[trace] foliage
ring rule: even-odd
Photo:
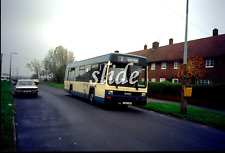
[[[64,77],[66,66],[68,63],[73,62],[75,58],[73,52],[68,50],[62,46],[59,46],[54,49],[49,50],[48,54],[45,57],[42,62],[42,63],[35,59],[26,65],[27,68],[35,72],[35,75],[33,76],[37,76],[38,79],[39,77],[39,75],[44,76],[46,76],[46,80],[47,80],[47,76],[52,76],[56,79],[54,80],[58,82],[63,81]]]
[[[13,120],[13,112],[14,106],[12,92],[12,85],[7,81],[1,81],[1,151],[6,151],[13,152],[14,150],[14,135]]]
[[[223,93],[225,90],[225,83],[221,83],[219,84],[195,84],[191,85],[192,87],[192,97],[191,97],[187,99],[199,100],[205,102],[200,105],[202,105],[218,108],[218,107],[223,108],[225,108],[225,101],[221,101],[221,99],[225,99],[225,94]],[[149,82],[148,85],[148,96],[155,95],[174,96],[181,96],[182,83],[160,82]]]
[[[42,66],[41,68],[41,63],[36,59],[34,59],[34,60],[27,64],[26,67],[32,71],[34,71],[37,77],[38,80],[39,76],[39,75],[41,71]]]
[[[182,85],[179,83],[173,83],[165,81],[166,82],[149,82],[148,85],[148,94],[151,94],[149,95],[154,94],[167,95],[176,96],[180,96],[181,92]]]
[[[66,66],[68,63],[73,62],[75,58],[73,52],[69,51],[65,48],[63,46],[59,46],[54,49],[49,50],[48,54],[45,58],[43,63],[46,70],[49,70],[50,73],[52,73],[57,82],[61,82],[59,81],[64,78]]]
[[[194,84],[197,83],[197,80],[201,79],[204,75],[206,71],[205,72],[204,65],[205,67],[204,61],[202,57],[192,57],[187,60],[186,71],[186,77],[188,81],[190,84]],[[176,77],[182,80],[183,80],[184,69],[184,65],[182,64],[180,64],[178,70],[174,70],[176,71],[174,72]]]
[[[209,105],[220,105],[224,107],[225,109],[225,101],[221,101],[221,99],[225,99],[225,93],[224,95],[225,87],[225,83],[220,83],[222,84],[196,84],[192,85],[193,88],[192,97],[196,99],[200,99],[206,101],[208,101],[212,104]]]

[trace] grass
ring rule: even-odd
[[[8,84],[10,83],[7,81],[1,81],[1,151],[5,151],[10,152],[14,151],[14,135],[13,118],[14,114],[13,109],[14,111],[14,105],[12,93],[12,84]]]
[[[64,89],[64,85],[62,84],[57,84],[44,82],[40,82],[40,84],[42,84],[53,87],[61,89]]]
[[[225,130],[225,114],[214,111],[188,106],[187,107],[187,114],[181,114],[180,111],[180,104],[161,103],[159,102],[150,102],[145,106],[139,106],[142,108],[146,109],[151,110],[162,113],[188,120],[199,123],[216,128],[220,129]]]

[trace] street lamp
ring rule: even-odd
[[[9,83],[11,83],[11,68],[12,58],[12,54],[19,54],[15,52],[11,52],[10,55],[10,77],[9,75],[10,78]]]

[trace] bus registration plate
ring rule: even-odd
[[[123,104],[130,105],[132,105],[132,102],[123,102]]]

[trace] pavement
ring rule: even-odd
[[[180,101],[174,101],[161,99],[153,98],[148,97],[147,101],[150,102],[154,102],[169,103],[173,103],[180,104]],[[198,108],[210,110],[219,112],[225,114],[225,110],[221,110],[213,108],[206,107],[193,105],[191,104],[187,104],[187,106],[190,106]]]

